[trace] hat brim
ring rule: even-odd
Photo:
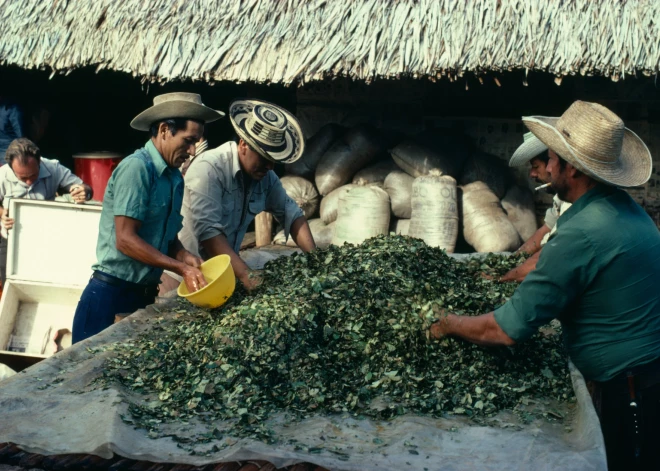
[[[533,137],[523,142],[515,151],[509,162],[509,167],[516,167],[525,165],[534,158],[548,151],[548,147],[544,143],[537,138]]]
[[[652,172],[652,158],[647,146],[633,131],[625,128],[621,153],[618,157],[615,164],[604,164],[581,153],[570,145],[555,126],[559,118],[553,117],[534,116],[532,117],[523,117],[523,122],[536,137],[548,147],[579,170],[598,181],[611,185],[626,188],[640,186],[647,182]]]
[[[265,158],[274,162],[288,164],[295,162],[302,156],[305,146],[305,142],[303,133],[297,120],[294,115],[281,107],[268,102],[257,100],[236,100],[230,104],[229,113],[229,118],[231,123],[239,137],[247,143]],[[261,104],[274,106],[286,116],[287,122],[284,135],[284,142],[281,146],[275,147],[266,146],[258,141],[250,135],[245,126],[246,119],[252,111],[255,106]]]
[[[167,119],[180,118],[190,119],[207,123],[215,121],[226,115],[221,111],[215,110],[206,106],[188,101],[178,100],[173,100],[155,105],[144,111],[134,118],[130,124],[132,128],[142,131],[148,131],[153,123]]]

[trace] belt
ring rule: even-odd
[[[645,389],[656,384],[660,383],[660,358],[659,358],[648,363],[632,367],[627,369],[610,380],[603,382],[593,382],[602,388],[613,388],[616,390],[628,391],[629,383],[629,377],[635,378],[638,389]]]
[[[91,277],[112,286],[131,291],[135,293],[150,297],[155,297],[158,293],[158,285],[145,285],[126,281],[99,271],[94,271]]]

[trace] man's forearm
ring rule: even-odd
[[[172,243],[169,248],[168,252],[168,256],[176,260],[181,261],[182,255],[187,252],[177,237]]]
[[[232,267],[237,278],[238,278],[242,281],[246,279],[249,273],[249,268],[236,252],[233,249],[224,235],[220,234],[201,242],[201,244],[207,254],[212,257],[222,254],[226,254],[230,256]]]
[[[291,226],[290,234],[296,244],[300,248],[305,252],[310,252],[316,249],[316,245],[307,220],[303,215],[294,221]]]
[[[437,338],[445,336],[455,336],[476,344],[487,346],[498,346],[505,345],[509,346],[515,343],[499,326],[494,318],[494,312],[477,316],[458,316],[451,313],[431,326],[431,335]]]
[[[533,255],[541,249],[541,243],[545,235],[549,233],[551,230],[547,225],[543,224],[516,252],[524,252]]]
[[[183,276],[183,270],[186,266],[182,263],[164,254],[146,242],[136,234],[125,236],[117,239],[117,249],[125,255],[142,263],[171,271]]]
[[[528,274],[536,268],[536,265],[540,257],[541,251],[538,251],[533,255],[526,260],[520,265],[511,270],[501,277],[500,280],[504,282],[513,281],[522,282]]]

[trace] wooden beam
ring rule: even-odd
[[[266,246],[271,244],[272,242],[273,217],[271,213],[265,212],[261,212],[256,216],[255,221],[256,247]]]

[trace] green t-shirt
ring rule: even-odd
[[[163,270],[140,262],[125,255],[116,248],[115,216],[126,216],[142,222],[137,235],[161,252],[167,255],[169,246],[175,239],[182,226],[181,206],[183,195],[183,178],[179,170],[168,166],[150,140],[145,146],[123,160],[114,171],[108,183],[104,197],[97,247],[97,263],[92,268],[127,281],[147,285],[158,285]]]
[[[565,343],[570,357],[587,379],[605,382],[629,367],[647,363],[660,357],[660,231],[644,211],[625,191],[599,184],[580,198],[559,218],[556,233],[543,248],[536,269],[529,274],[507,303],[495,311],[495,319],[504,332],[517,342],[527,339],[541,326],[557,317],[562,323]]]

